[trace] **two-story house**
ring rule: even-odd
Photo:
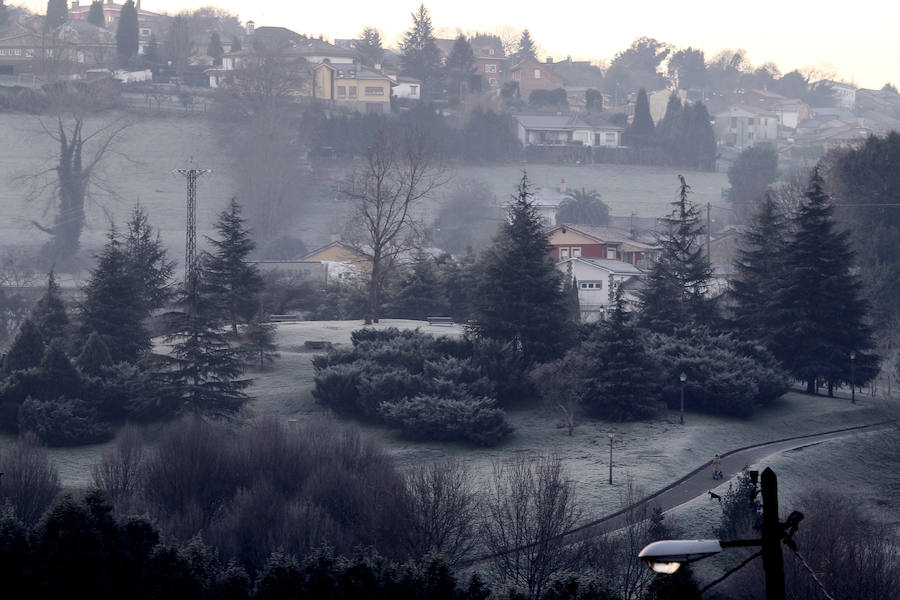
[[[574,258],[599,259],[619,261],[638,267],[648,267],[659,253],[658,247],[650,241],[639,239],[624,230],[618,228],[579,224],[557,224],[548,231],[551,256],[558,261]]]
[[[615,302],[616,292],[621,289],[626,306],[633,306],[637,300],[638,283],[644,275],[644,271],[634,265],[613,259],[583,258],[576,257],[562,260],[557,263],[557,268],[567,279],[577,285],[581,322],[597,322],[605,319]]]
[[[542,63],[530,58],[521,61],[510,69],[510,77],[512,81],[518,83],[520,98],[527,103],[532,92],[536,90],[552,90],[564,87],[564,81],[552,69],[552,63]]]
[[[353,68],[347,69],[342,65],[322,63],[314,67],[313,88],[313,98],[368,114],[381,114],[390,112],[391,87],[393,83],[387,75],[378,72]]]
[[[480,40],[476,39],[471,43],[475,59],[474,67],[475,71],[475,75],[481,77],[483,84],[483,89],[496,88],[500,86],[501,77],[507,60],[504,53],[502,45],[498,40]]]
[[[717,142],[722,145],[730,147],[741,148],[752,146],[758,143],[776,143],[778,136],[778,116],[773,112],[751,106],[737,105],[715,115],[715,127]]]

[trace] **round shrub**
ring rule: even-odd
[[[43,401],[28,397],[19,408],[19,429],[23,432],[32,432],[49,446],[66,446],[91,444],[106,441],[112,437],[112,431],[108,424],[99,421],[95,410],[82,400],[61,397],[54,401]]]
[[[399,427],[404,435],[417,439],[456,441],[466,441],[482,446],[492,446],[498,444],[511,434],[513,430],[506,421],[504,412],[496,407],[496,403],[493,399],[484,397],[478,398],[469,397],[460,399],[428,395],[420,395],[392,403],[383,403],[380,408],[383,417],[386,421]]]

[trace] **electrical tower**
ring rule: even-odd
[[[175,170],[187,179],[187,209],[186,222],[185,267],[185,282],[194,274],[196,258],[196,183],[198,178],[202,175],[211,172],[207,169],[188,168]]]

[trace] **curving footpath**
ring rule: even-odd
[[[813,445],[854,434],[881,430],[897,426],[897,421],[891,420],[868,425],[851,427],[822,433],[794,437],[736,449],[721,455],[721,468],[724,475],[723,479],[715,482],[711,479],[711,460],[674,482],[640,501],[614,513],[580,526],[561,535],[566,543],[574,543],[581,540],[620,529],[626,526],[629,512],[646,507],[651,510],[657,506],[664,512],[672,509],[698,497],[706,494],[708,490],[723,484],[740,473],[744,466],[756,463],[771,455]],[[474,565],[495,557],[491,555],[476,558],[465,562],[464,566]]]

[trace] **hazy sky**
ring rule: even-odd
[[[580,0],[489,2],[482,0],[433,0],[427,3],[435,28],[460,28],[464,31],[491,30],[500,24],[529,29],[546,54],[555,58],[608,59],[643,35],[684,47],[690,45],[703,48],[709,57],[722,48],[745,48],[753,65],[773,60],[784,72],[799,67],[830,65],[841,79],[854,81],[862,87],[880,87],[887,81],[900,84],[900,3],[889,0],[858,0],[854,2],[763,0],[739,2],[644,0],[611,3]],[[391,43],[411,24],[410,12],[419,5],[413,1],[379,0],[339,0],[331,2],[306,2],[278,0],[226,0],[210,1],[143,0],[144,9],[170,12],[211,4],[236,12],[242,21],[253,20],[259,25],[282,25],[304,34],[322,34],[330,38],[355,36],[366,24],[379,28]],[[42,11],[47,2],[31,0],[27,4]]]

